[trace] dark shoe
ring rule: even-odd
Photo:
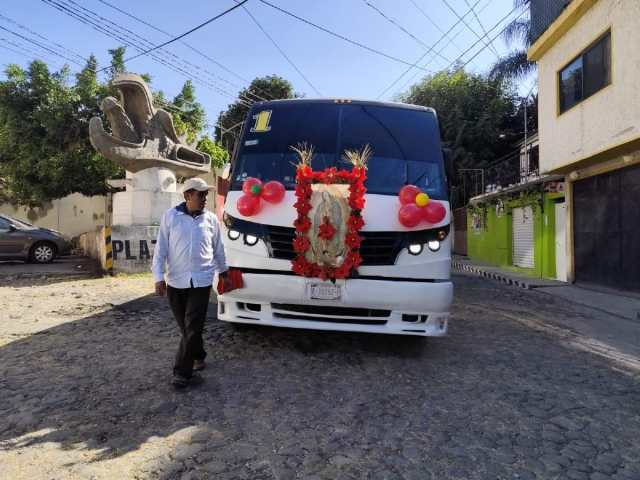
[[[204,360],[195,360],[193,368],[194,371],[201,371],[205,369],[205,364]]]
[[[171,383],[172,385],[179,388],[184,387],[188,385],[189,381],[190,380],[185,377],[180,375],[174,375],[172,380]]]

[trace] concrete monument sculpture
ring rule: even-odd
[[[137,272],[148,271],[160,221],[165,212],[183,201],[183,194],[177,191],[177,177],[191,177],[208,173],[211,168],[211,159],[209,155],[194,148],[194,143],[187,144],[185,135],[177,136],[171,114],[154,106],[152,93],[140,75],[128,73],[117,75],[109,84],[121,92],[121,101],[109,96],[100,102],[100,109],[105,113],[112,133],[107,133],[99,116],[92,118],[89,125],[91,143],[97,152],[126,170],[126,179],[110,180],[110,185],[126,189],[112,195],[112,225],[105,227],[103,244],[104,248],[93,257],[101,258],[105,270],[117,272]]]
[[[90,122],[90,139],[93,146],[100,154],[122,167],[129,172],[135,173],[148,168],[161,167],[171,169],[179,175],[185,177],[208,173],[211,167],[210,155],[198,151],[186,143],[186,133],[180,138],[176,133],[171,115],[164,110],[155,108],[151,92],[142,78],[135,74],[128,73],[116,76],[110,84],[121,91],[121,103],[112,97],[105,98],[100,104],[100,108],[108,118],[113,134],[109,134],[104,130],[101,119],[95,116]]]

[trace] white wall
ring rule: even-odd
[[[538,61],[539,97],[540,165],[542,173],[566,165],[640,136],[640,0],[600,0]],[[572,60],[610,26],[612,34],[612,86],[598,93],[557,118],[558,91],[557,72]]]
[[[27,206],[23,206],[6,204],[0,205],[0,213],[7,214],[19,219],[23,219],[40,227],[56,230],[73,237],[105,225],[106,209],[106,196],[86,197],[80,194],[73,194],[38,207],[31,209]]]

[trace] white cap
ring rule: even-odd
[[[185,181],[183,186],[182,191],[183,192],[193,189],[200,191],[215,190],[215,187],[207,185],[205,181],[200,178],[195,177],[189,179]]]

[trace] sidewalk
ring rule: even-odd
[[[640,322],[640,300],[620,294],[599,292],[558,281],[533,277],[506,269],[486,264],[457,255],[452,255],[452,267],[497,280],[526,289],[534,289],[539,292],[559,298],[575,304],[596,309],[606,313],[612,315],[636,322]]]

